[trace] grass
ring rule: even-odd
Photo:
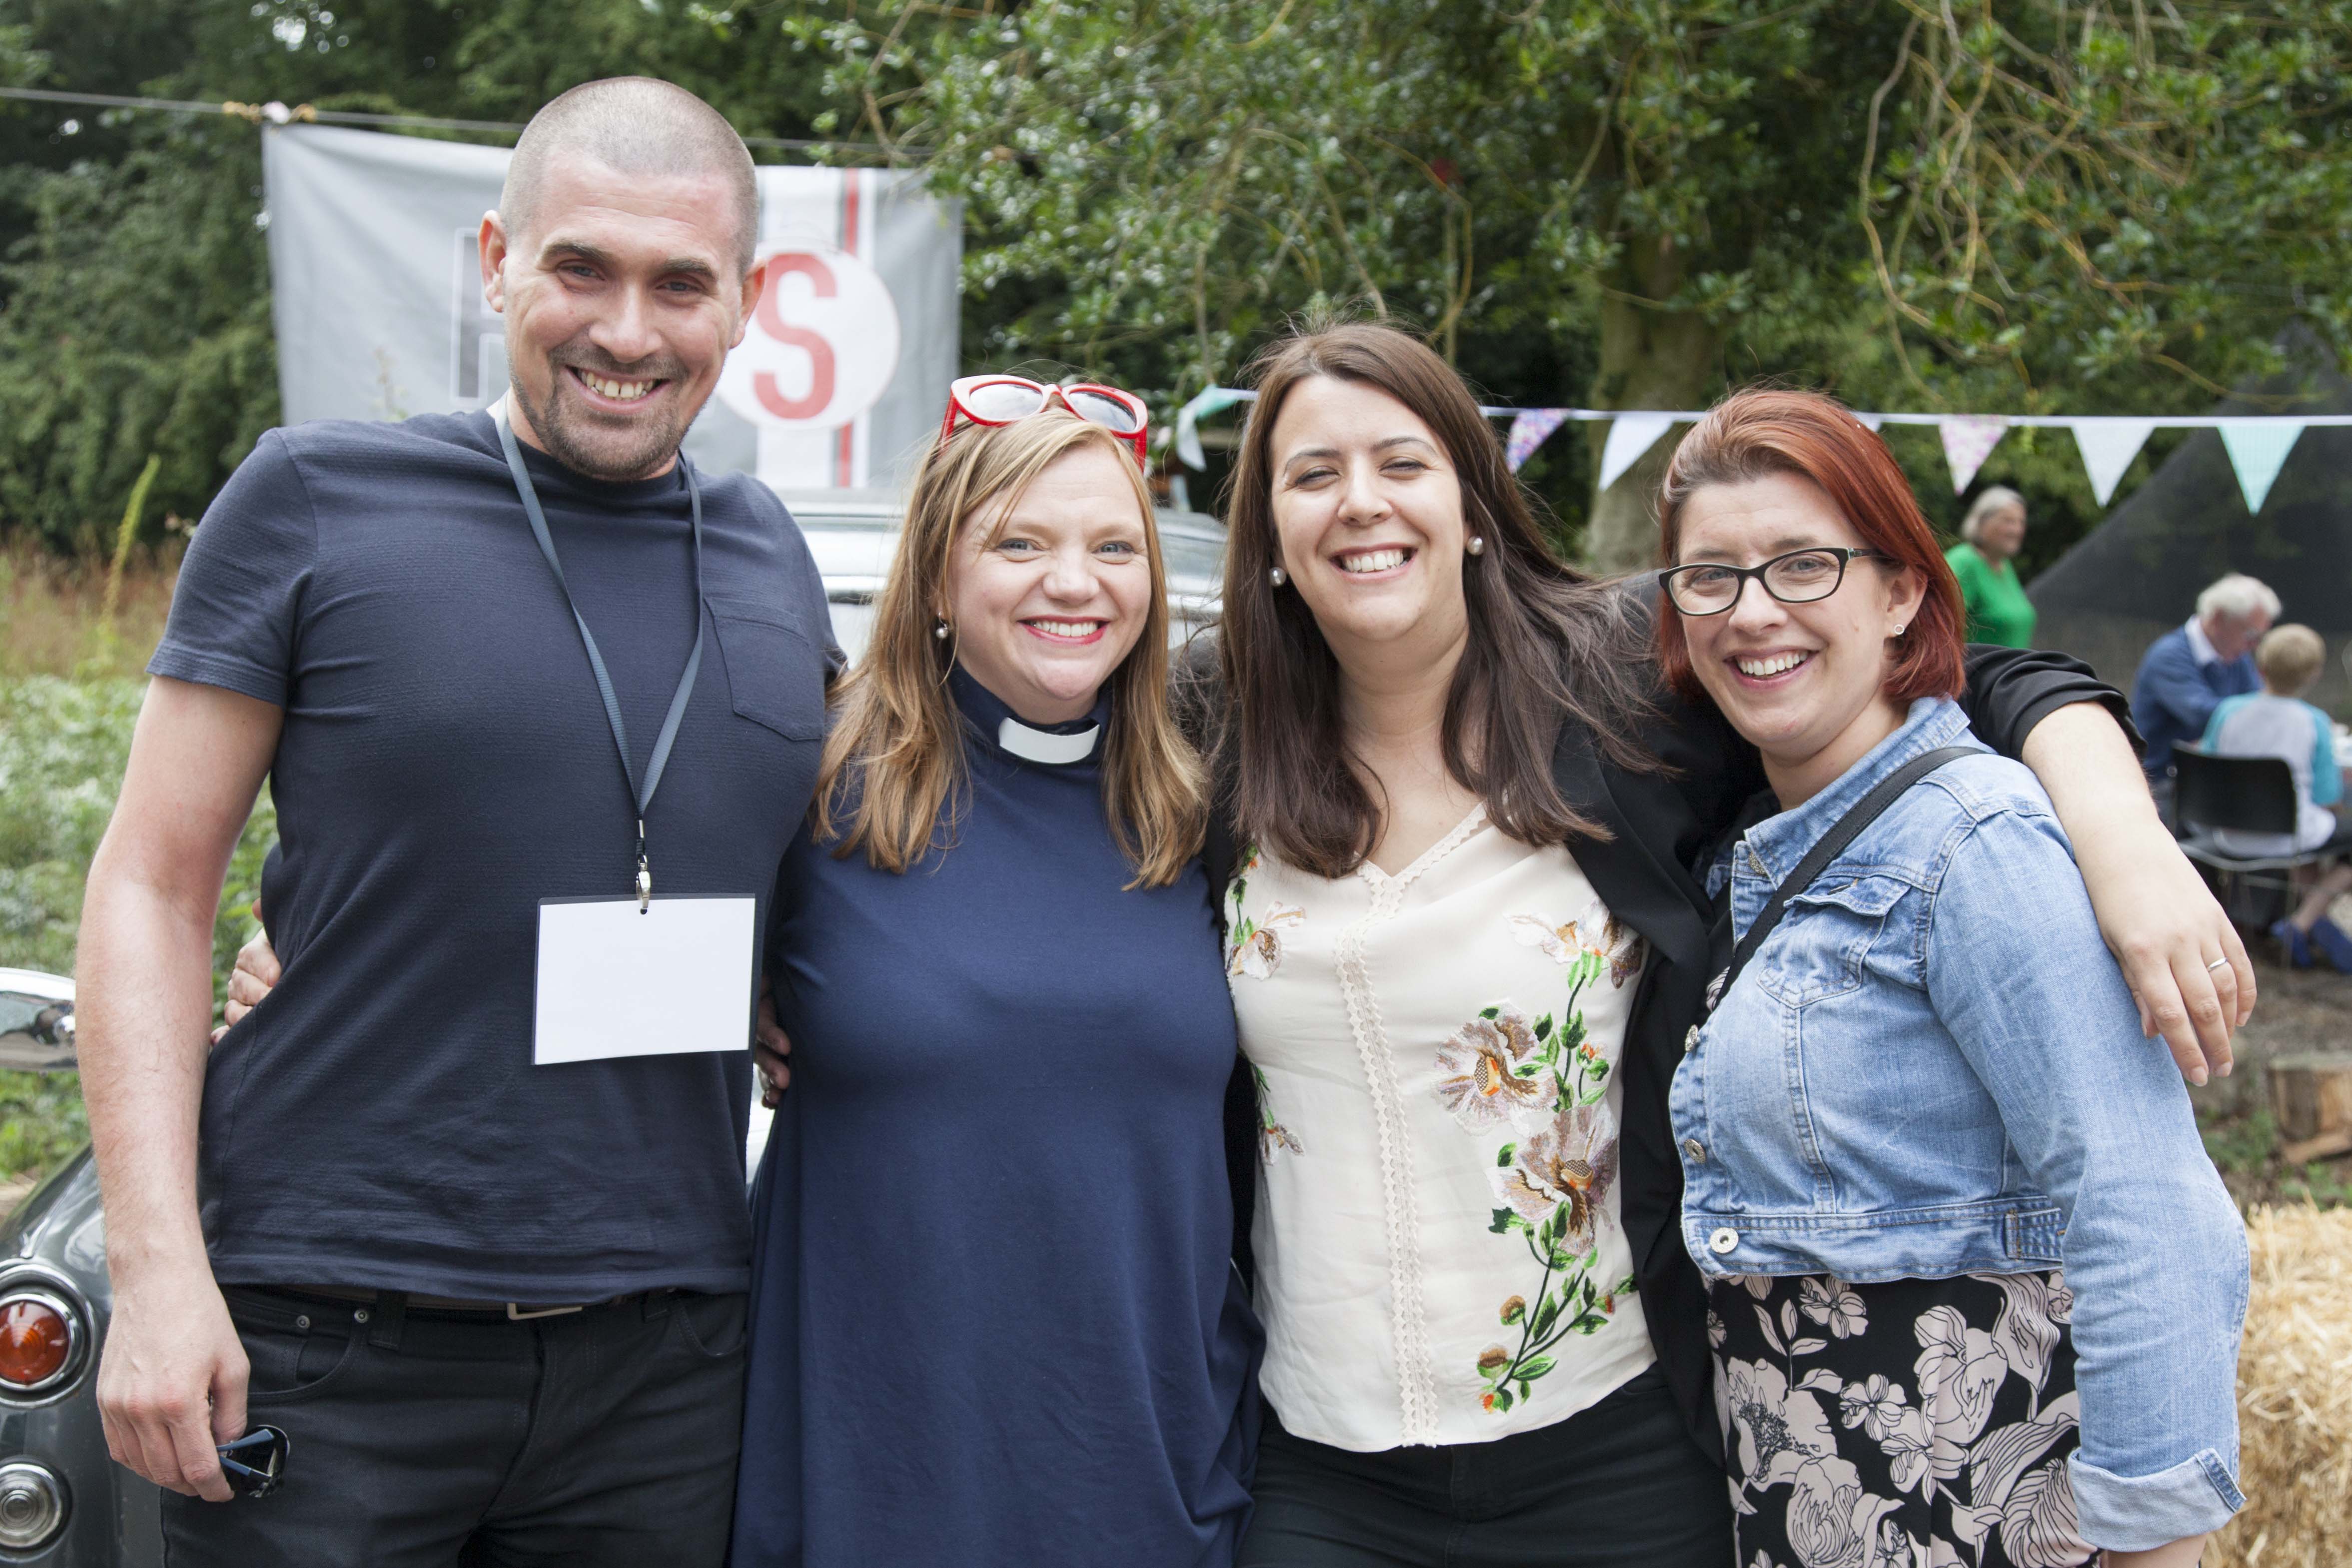
[[[2242,1209],[2259,1204],[2309,1204],[2325,1208],[2352,1205],[2352,1160],[2315,1161],[2291,1166],[2279,1157],[2280,1138],[2270,1110],[2262,1107],[2239,1115],[2200,1118],[2205,1147]]]
[[[182,544],[173,540],[158,550],[131,552],[118,587],[116,611],[110,624],[101,613],[110,573],[106,563],[65,559],[21,546],[0,552],[0,679],[36,675],[91,679],[137,679],[161,635],[168,610]]]
[[[71,973],[87,865],[112,814],[144,682],[101,663],[103,635],[56,624],[41,629],[38,645],[73,658],[85,678],[72,680],[55,674],[0,674],[0,964]],[[0,1072],[0,1181],[40,1174],[88,1137],[76,1074]],[[257,893],[262,859],[275,837],[275,815],[265,797],[248,823],[235,856],[215,933],[215,973],[222,978],[252,925],[245,911]],[[13,608],[32,600],[40,616],[58,618],[58,606],[72,600],[50,585],[13,600]],[[14,624],[0,631],[13,649]]]

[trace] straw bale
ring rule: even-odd
[[[2239,1375],[2242,1484],[2248,1504],[2204,1553],[2207,1568],[2341,1568],[2352,1552],[2352,1210],[2321,1210],[2306,1205],[2255,1206],[2248,1218],[2252,1289]]]

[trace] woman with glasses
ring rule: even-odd
[[[2179,1077],[2150,1053],[2048,797],[2030,772],[1977,742],[1961,710],[1963,599],[1903,476],[1877,437],[1830,398],[1752,391],[1718,405],[1675,451],[1660,502],[1666,602],[1656,626],[1660,661],[1677,689],[1709,701],[1759,751],[1768,787],[1708,870],[1741,938],[1727,982],[1674,1076],[1670,1110],[1683,1165],[1682,1241],[1709,1280],[1707,1321],[1738,1517],[1738,1562],[2041,1567],[2184,1568],[2238,1506],[2234,1365],[2249,1279],[2242,1226],[2207,1155]]]
[[[1238,1561],[1251,1568],[1613,1564],[1724,1568],[1733,1537],[1706,1343],[1705,1285],[1679,1240],[1684,1164],[1665,1097],[1726,951],[1696,875],[1703,847],[1763,784],[1753,752],[1714,712],[1659,686],[1648,643],[1649,594],[1586,579],[1553,556],[1467,388],[1434,353],[1397,330],[1360,323],[1292,338],[1268,353],[1235,471],[1218,674],[1194,693],[1223,811],[1211,822],[1211,875],[1224,898],[1229,980],[1255,1096],[1243,1131],[1257,1171],[1255,1300],[1268,1331],[1255,1512]],[[1972,667],[1972,708],[1985,732],[2013,752],[2025,741],[2076,808],[2126,943],[2234,939],[2151,811],[2129,745],[2096,708],[2063,705],[2109,694],[2050,657],[1989,651]],[[2153,965],[2144,984],[2159,1003],[2211,978],[2196,959],[2192,979]],[[1865,1560],[1799,1552],[1773,1559],[1780,1568]],[[1816,568],[1792,562],[1778,576],[1801,594]]]

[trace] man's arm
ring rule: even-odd
[[[112,1458],[161,1487],[220,1501],[230,1498],[214,1447],[244,1432],[247,1363],[209,1267],[195,1198],[198,1128],[212,997],[212,936],[226,869],[275,752],[284,711],[278,706],[225,689],[158,677],[152,680],[138,720],[119,804],[91,864],[79,934],[77,981],[78,1053],[106,1215],[114,1305],[99,1377],[98,1397]]]
[[[2139,1005],[2144,1033],[2163,1035],[2184,1075],[2194,1084],[2231,1069],[2231,1033],[2248,1018],[2258,996],[2255,977],[2242,942],[2154,809],[2139,763],[2123,730],[2097,705],[2077,702],[2050,712],[2027,733],[2021,758],[2037,773],[2070,840],[2103,933]]]

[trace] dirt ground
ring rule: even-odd
[[[2254,1017],[2237,1037],[2237,1064],[2230,1076],[2192,1090],[2210,1149],[2240,1205],[2309,1198],[2325,1205],[2352,1203],[2352,1156],[2289,1168],[2279,1161],[2264,1065],[2277,1056],[2318,1051],[2352,1053],[2352,977],[2322,968],[2298,972],[2277,963],[2273,944],[2265,940],[2252,944],[2261,991]]]

